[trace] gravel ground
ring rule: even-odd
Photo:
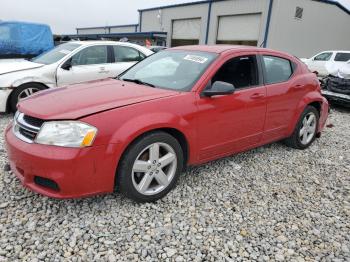
[[[137,204],[116,194],[77,200],[56,200],[41,196],[24,189],[10,171],[4,171],[4,166],[7,161],[2,137],[0,141],[0,261],[26,260],[31,261],[123,261],[127,260],[164,261],[239,261],[244,260],[275,261],[350,261],[350,111],[337,109],[332,111],[328,123],[335,126],[326,128],[322,136],[309,149],[302,151],[290,149],[279,143],[273,144],[234,156],[189,169],[181,178],[177,187],[166,198],[153,204]],[[12,117],[8,115],[0,115],[0,131]]]

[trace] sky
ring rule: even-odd
[[[45,23],[50,25],[53,33],[60,34],[76,34],[75,27],[88,27],[138,23],[138,9],[188,2],[193,2],[198,0],[112,0],[1,0],[0,11],[0,20],[12,20]],[[350,10],[350,0],[337,0],[340,2]]]

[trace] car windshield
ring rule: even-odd
[[[145,59],[134,66],[124,73],[124,74],[118,78],[125,81],[132,81],[136,83],[149,85],[155,87],[180,91],[190,91],[195,83],[200,77],[206,69],[218,55],[213,53],[193,51],[175,50],[166,50],[155,54]]]
[[[81,44],[73,43],[66,43],[60,45],[55,48],[36,57],[31,60],[33,62],[41,64],[51,64],[56,62],[72,52],[72,51],[81,46]]]

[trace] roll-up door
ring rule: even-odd
[[[217,44],[239,44],[256,46],[258,41],[260,32],[261,14],[245,14],[247,15],[242,15],[224,16],[219,18],[219,22],[217,38]]]
[[[172,46],[188,45],[197,44],[199,43],[201,28],[201,19],[197,18],[193,19],[189,19],[173,20],[172,31],[172,41],[171,39]]]

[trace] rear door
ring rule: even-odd
[[[57,85],[59,86],[84,82],[93,80],[102,79],[109,77],[109,68],[110,64],[107,47],[106,45],[97,45],[93,46],[90,46],[83,49],[77,53],[72,56],[67,62],[71,63],[71,67],[68,69],[64,69],[60,66],[57,70]]]
[[[115,77],[117,76],[132,66],[136,63],[142,60],[147,56],[143,54],[143,53],[136,49],[131,47],[125,46],[114,45],[110,47],[114,57],[113,63],[111,63],[110,71],[111,69],[110,75],[111,77]]]
[[[262,52],[261,57],[264,75],[264,82],[266,87],[267,97],[267,104],[266,119],[263,139],[264,143],[277,140],[284,137],[295,112],[296,107],[305,92],[303,77],[296,74],[297,69],[295,64],[285,57],[276,56],[275,54],[263,53]]]
[[[339,67],[345,64],[346,64],[346,62],[350,61],[350,52],[337,52],[335,55],[334,61],[338,66]]]

